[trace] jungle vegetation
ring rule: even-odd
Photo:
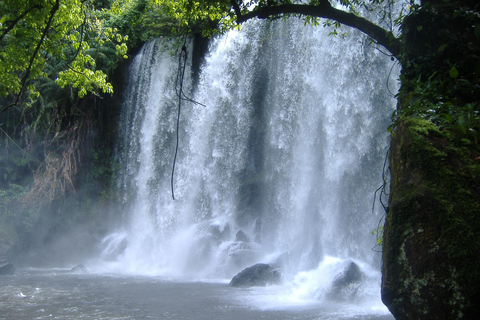
[[[402,65],[397,111],[392,115],[392,132],[405,123],[428,123],[427,127],[440,136],[441,143],[456,150],[463,160],[457,167],[472,168],[465,176],[478,171],[480,156],[480,4],[474,0],[245,0],[0,0],[0,7],[0,144],[0,238],[25,247],[39,241],[30,236],[29,230],[45,225],[44,238],[54,229],[66,230],[80,221],[101,229],[101,214],[94,208],[110,198],[110,187],[119,165],[113,162],[112,152],[119,95],[112,95],[121,85],[122,69],[128,56],[134,54],[142,43],[159,36],[173,37],[198,34],[209,38],[240,27],[248,19],[302,19],[305,24],[327,28],[332,36],[345,36],[348,30],[339,26],[344,25],[360,30],[371,40],[371,44]],[[478,190],[479,177],[467,178],[473,190]],[[469,206],[478,211],[478,201]],[[47,226],[47,221],[57,221],[54,226]]]

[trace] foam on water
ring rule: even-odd
[[[119,191],[124,195],[125,221],[122,229],[104,239],[103,270],[131,274],[190,279],[229,279],[243,268],[259,262],[274,263],[280,266],[284,285],[251,291],[257,307],[272,308],[334,302],[357,308],[355,312],[385,312],[379,299],[380,255],[371,250],[377,240],[370,233],[384,213],[380,210],[371,211],[374,192],[382,182],[382,169],[388,141],[387,129],[395,102],[386,85],[393,62],[368,45],[353,31],[348,39],[329,38],[325,29],[304,27],[299,21],[265,23],[251,20],[242,29],[213,40],[201,69],[198,86],[193,89],[188,76],[184,86],[192,98],[206,106],[184,102],[180,125],[180,144],[174,180],[176,200],[171,200],[170,179],[175,143],[176,112],[175,81],[177,59],[167,50],[161,50],[169,43],[162,39],[146,44],[131,65],[120,127],[122,131],[118,140],[117,155],[123,166],[119,181]],[[335,282],[354,263],[362,277],[340,288]]]

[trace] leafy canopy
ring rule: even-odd
[[[324,0],[311,0],[307,1],[297,0],[183,0],[176,1],[167,0],[154,0],[163,10],[164,14],[170,16],[178,22],[178,29],[185,30],[196,30],[198,23],[204,35],[209,35],[225,31],[234,28],[239,28],[242,23],[252,18],[271,19],[284,18],[294,16],[303,18],[306,24],[319,25],[319,19],[324,19],[324,25],[337,27],[342,24],[358,29],[367,35],[377,43],[385,47],[396,57],[400,52],[400,43],[394,34],[398,33],[398,27],[405,16],[416,6],[413,0],[342,0],[338,1]],[[339,34],[334,30],[333,35]]]
[[[0,5],[0,71],[0,96],[5,97],[11,95],[16,97],[13,104],[17,104],[23,94],[30,93],[32,97],[39,96],[31,81],[41,77],[55,76],[56,83],[62,87],[71,86],[77,91],[79,97],[83,97],[89,92],[96,93],[100,91],[107,93],[112,92],[112,86],[107,80],[106,72],[97,69],[95,56],[102,47],[108,46],[113,47],[118,57],[126,57],[127,47],[125,43],[127,38],[118,33],[116,29],[106,26],[104,19],[99,18],[102,12],[95,9],[93,0],[1,0]],[[47,74],[48,65],[55,65],[54,73]]]
[[[0,70],[0,97],[13,96],[13,106],[28,93],[32,100],[39,96],[33,81],[40,78],[51,78],[61,87],[71,86],[80,98],[89,93],[111,93],[113,89],[107,78],[108,68],[112,69],[119,57],[125,57],[128,43],[134,46],[166,31],[171,34],[202,31],[204,35],[211,35],[240,27],[241,23],[254,17],[273,19],[291,16],[302,16],[308,24],[318,25],[318,18],[332,19],[323,24],[338,27],[340,23],[349,25],[361,30],[396,55],[399,46],[392,32],[394,21],[398,24],[399,18],[404,15],[403,10],[395,19],[391,14],[395,0],[341,0],[334,4],[329,0],[180,0],[1,0],[0,4]],[[381,27],[361,17],[360,12],[374,12]],[[105,62],[107,57],[114,62]],[[409,0],[396,0],[404,3]]]

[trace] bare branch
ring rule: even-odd
[[[398,57],[401,47],[400,40],[394,36],[391,32],[384,29],[370,21],[362,17],[332,7],[328,0],[321,0],[318,5],[296,4],[278,4],[263,6],[258,6],[248,13],[242,14],[238,5],[235,0],[232,0],[232,6],[237,16],[237,22],[242,23],[248,20],[256,17],[262,19],[270,18],[281,15],[297,14],[306,16],[310,16],[335,20],[342,24],[355,28],[364,33],[391,52],[393,56]]]

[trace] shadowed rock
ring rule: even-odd
[[[279,284],[281,280],[281,275],[277,268],[271,266],[267,264],[263,264],[259,263],[245,269],[232,278],[229,286],[240,287],[263,286],[274,284]]]

